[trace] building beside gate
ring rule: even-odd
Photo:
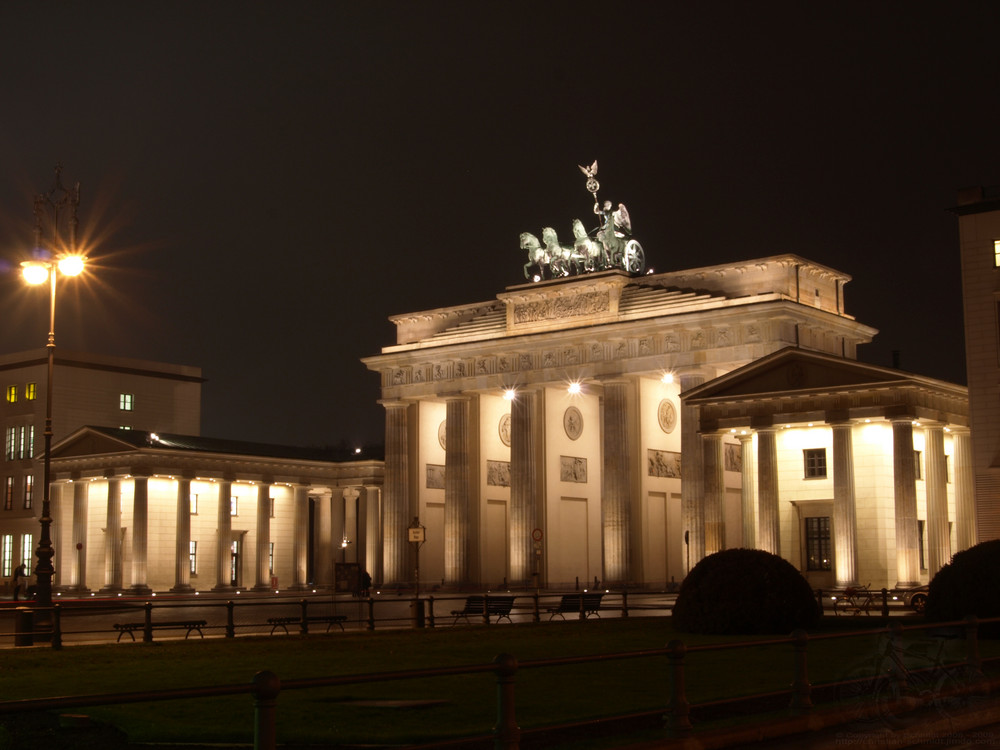
[[[422,578],[450,585],[533,584],[561,587],[593,582],[657,586],[679,580],[704,555],[725,547],[758,546],[779,552],[803,570],[818,564],[817,580],[888,585],[926,580],[931,567],[947,562],[949,551],[970,544],[967,494],[956,507],[954,482],[940,483],[942,461],[954,460],[956,439],[968,426],[965,388],[855,363],[857,350],[877,332],[846,313],[843,293],[850,276],[794,255],[781,255],[732,264],[641,276],[614,270],[511,286],[491,301],[394,316],[398,340],[364,363],[379,375],[386,416],[386,455],[383,506],[383,576],[386,582],[409,580],[417,563]],[[780,365],[787,380],[743,401],[723,390],[730,372],[753,378],[753,362],[766,363],[788,349]],[[427,532],[418,560],[407,546],[406,530],[416,517]],[[928,492],[913,451],[933,456],[933,491]],[[842,465],[847,424],[854,435],[852,460]],[[921,529],[932,537],[932,551],[919,555]],[[833,379],[798,380],[815,369]],[[964,512],[960,531],[951,523]]]

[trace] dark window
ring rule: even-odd
[[[831,570],[832,562],[831,535],[830,517],[805,517],[807,571],[826,571]]]
[[[827,475],[826,452],[825,448],[817,449],[806,449],[803,451],[804,465],[804,478],[825,478]]]

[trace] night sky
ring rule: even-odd
[[[0,256],[7,265],[0,290],[1,352],[43,347],[47,328],[46,294],[24,288],[13,271],[32,247],[32,196],[51,188],[55,164],[63,163],[65,184],[82,182],[81,226],[92,262],[90,278],[61,286],[55,338],[59,347],[200,366],[204,370],[203,435],[307,446],[381,443],[384,425],[377,378],[358,361],[395,342],[390,315],[486,300],[523,280],[518,234],[551,225],[568,238],[573,218],[595,223],[579,165],[598,159],[601,197],[626,204],[649,265],[661,272],[792,252],[851,274],[846,310],[881,332],[860,358],[888,366],[897,350],[904,370],[965,383],[956,217],[949,212],[961,187],[1000,183],[1000,2],[604,2],[49,2],[0,4]]]

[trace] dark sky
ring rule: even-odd
[[[518,233],[551,225],[567,235],[574,217],[592,225],[591,202],[577,165],[600,160],[601,197],[626,203],[650,266],[665,271],[793,252],[848,273],[847,312],[882,331],[860,358],[887,366],[898,349],[903,370],[965,382],[956,219],[948,212],[960,187],[1000,183],[1000,2],[843,2],[214,2],[4,2],[0,7],[0,256],[13,268],[31,249],[32,196],[51,187],[55,163],[63,163],[65,183],[82,182],[81,222],[93,262],[90,281],[62,285],[56,332],[61,347],[202,366],[204,435],[300,445],[381,442],[384,423],[377,378],[358,361],[395,341],[389,315],[486,300],[523,279]],[[2,352],[41,347],[47,326],[44,294],[26,291],[11,271],[2,275]]]

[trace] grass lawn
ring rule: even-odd
[[[586,621],[392,631],[195,640],[71,647],[58,652],[43,648],[4,650],[0,670],[0,695],[12,699],[248,683],[259,669],[273,670],[282,680],[484,663],[505,651],[523,662],[539,659],[660,648],[677,637],[690,647],[752,639],[674,634],[669,618],[607,619]],[[278,742],[314,743],[333,748],[339,743],[405,742],[489,733],[496,719],[495,679],[490,673],[282,692],[278,704]],[[541,669],[521,669],[516,677],[517,719],[522,728],[624,713],[664,709],[669,697],[666,657],[659,656]],[[253,703],[249,695],[79,709],[83,713],[123,729],[132,741],[211,742],[252,742]],[[792,648],[788,645],[690,653],[685,663],[689,698],[692,703],[787,688],[792,679]],[[809,674],[812,684],[837,681],[862,668],[874,670],[877,638],[873,635],[860,638],[812,641],[809,650]],[[436,701],[420,707],[365,705],[365,701]],[[878,627],[878,619],[865,619],[850,625]],[[845,620],[829,618],[829,627],[845,629]],[[983,642],[983,652],[996,645]]]

